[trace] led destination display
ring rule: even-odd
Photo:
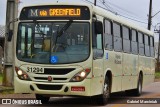
[[[43,17],[43,16],[46,17],[51,17],[56,16],[54,17],[59,16],[64,17],[68,16],[66,17],[80,17],[81,15],[81,9],[79,8],[76,8],[72,9],[50,9],[46,10],[48,9],[44,10],[40,10],[39,12],[37,11],[38,12],[37,15]],[[30,15],[34,15],[34,11],[30,10],[31,11]]]
[[[82,6],[59,6],[55,5],[57,6],[38,6],[23,8],[21,12],[20,19],[21,20],[40,20],[57,19],[70,19],[85,20],[89,20],[90,18],[90,12],[88,7]]]

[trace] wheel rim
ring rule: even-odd
[[[142,89],[142,85],[141,78],[139,80],[139,85],[138,90],[139,88],[139,93],[141,93]]]
[[[108,82],[105,82],[104,86],[103,93],[104,98],[109,98],[109,87]]]

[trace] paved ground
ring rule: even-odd
[[[126,104],[127,100],[131,100],[134,99],[139,100],[139,98],[145,98],[145,100],[149,100],[146,98],[157,98],[159,99],[155,99],[160,101],[160,82],[157,82],[153,83],[148,86],[143,88],[143,92],[141,96],[140,97],[126,96],[124,92],[112,94],[112,98],[114,98],[115,99],[111,99],[107,105],[103,107],[144,107],[142,106],[149,107],[160,107],[160,104]],[[88,98],[75,98],[71,97],[55,98],[52,97],[49,102],[48,106],[70,106],[74,107],[81,106],[94,106],[101,107],[95,102],[94,102]],[[34,98],[36,97],[32,94],[10,94],[4,95],[6,94],[0,94],[0,98],[30,98]],[[18,107],[15,105],[5,105],[6,106],[4,107],[9,107],[13,106]],[[45,107],[47,105],[40,105]],[[4,105],[0,105],[1,106],[3,106],[5,106]],[[127,98],[127,99],[125,99],[123,98]],[[128,99],[128,98],[132,98],[130,99]],[[121,103],[122,102],[124,103]]]

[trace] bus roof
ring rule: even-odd
[[[93,12],[98,15],[105,17],[107,19],[111,19],[109,20],[114,21],[121,24],[125,26],[127,26],[138,31],[142,32],[151,36],[153,36],[154,33],[153,32],[148,30],[144,28],[139,26],[140,25],[136,25],[136,24],[132,22],[127,20],[127,19],[124,18],[114,14],[109,11],[108,11],[97,6],[93,6]]]

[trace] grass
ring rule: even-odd
[[[159,72],[155,72],[155,77],[156,79],[160,79],[160,70]]]
[[[5,94],[3,95],[10,94],[14,94],[14,90],[4,90],[4,91],[0,93],[1,94]]]
[[[0,84],[2,82],[3,76],[0,72]]]

